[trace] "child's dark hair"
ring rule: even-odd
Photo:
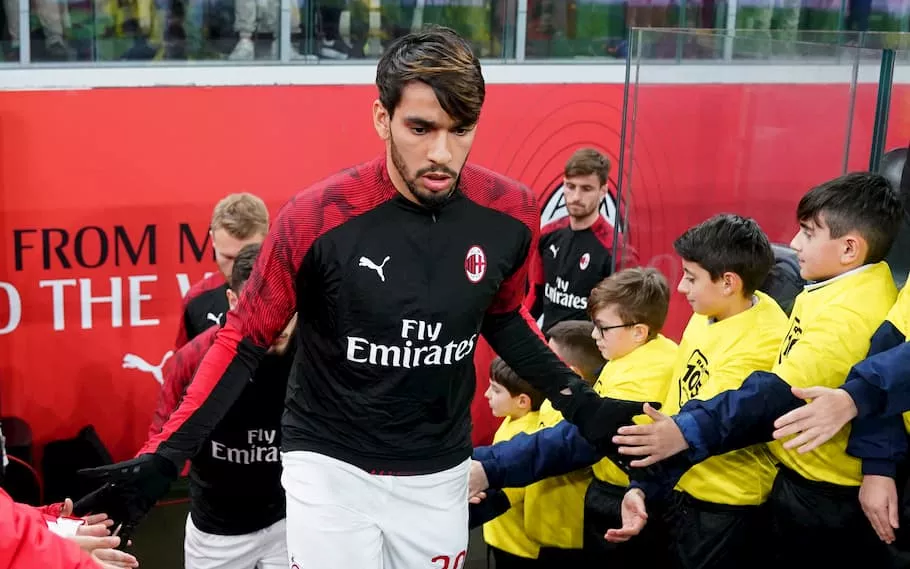
[[[526,381],[520,378],[500,357],[495,357],[491,364],[490,371],[491,380],[502,386],[514,397],[525,394],[531,399],[531,411],[538,411],[545,398],[542,393],[535,389]]]
[[[232,270],[229,286],[234,293],[239,295],[242,288],[250,276],[261,249],[260,244],[252,243],[244,246],[239,252],[235,258]]]
[[[592,336],[594,326],[592,322],[583,320],[567,320],[556,324],[548,330],[548,335],[552,341],[558,344],[567,364],[577,369],[585,381],[592,384],[597,378],[600,371],[606,363]]]
[[[797,208],[797,220],[801,223],[810,221],[817,225],[827,226],[831,238],[835,239],[856,230],[868,244],[868,253],[864,263],[875,263],[883,260],[892,246],[904,215],[904,210],[898,195],[885,177],[874,173],[864,172],[848,174],[831,180],[813,188],[802,197]]]
[[[743,295],[752,295],[764,282],[774,264],[774,255],[768,238],[754,219],[748,218],[733,214],[719,214],[689,229],[673,242],[675,251],[685,261],[695,263],[707,271],[713,281],[720,279],[724,273],[730,272],[739,276],[743,283]]]
[[[588,298],[587,311],[590,318],[594,319],[597,312],[609,306],[614,306],[623,324],[643,324],[649,327],[649,339],[655,338],[661,331],[668,314],[670,291],[666,279],[657,269],[650,267],[634,267],[617,272],[595,285]]]

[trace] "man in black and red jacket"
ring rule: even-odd
[[[545,334],[557,323],[569,320],[587,320],[587,299],[594,286],[612,273],[615,264],[617,268],[638,264],[636,254],[631,248],[620,249],[614,246],[615,229],[600,212],[601,205],[608,194],[609,159],[594,148],[582,148],[573,153],[565,166],[562,190],[566,204],[567,215],[542,227],[539,243],[533,254],[529,275],[529,293],[524,303],[533,318],[538,319]],[[614,256],[618,251],[620,257],[614,261]]]
[[[288,551],[291,566],[311,568],[456,567],[463,563],[468,540],[468,478],[472,448],[470,406],[475,388],[474,350],[480,334],[521,377],[543,392],[558,411],[606,454],[615,454],[611,435],[643,410],[640,403],[601,398],[549,350],[522,312],[530,254],[539,239],[539,212],[533,192],[511,179],[466,162],[486,92],[479,61],[465,40],[448,28],[433,28],[404,36],[389,46],[376,68],[379,97],[373,104],[373,125],[387,149],[382,156],[331,177],[297,194],[286,204],[271,229],[249,281],[200,366],[179,408],[135,459],[88,473],[109,482],[98,506],[112,507],[132,527],[167,489],[183,461],[195,455],[243,391],[271,344],[298,312],[298,349],[282,424],[282,482],[286,491]]]
[[[288,380],[295,354],[293,335],[296,319],[291,322],[272,345],[240,396],[210,434],[202,449],[191,461],[190,478],[191,507],[186,526],[184,550],[186,569],[208,568],[257,567],[264,569],[284,569],[287,565],[285,526],[285,496],[281,486],[280,441],[280,426]],[[167,363],[164,372],[164,384],[149,432],[149,439],[160,434],[170,415],[178,408],[204,357],[214,343],[219,326],[214,326],[203,332],[181,348]],[[235,308],[260,251],[259,244],[250,244],[241,249],[233,263],[230,286],[226,295],[231,308]]]

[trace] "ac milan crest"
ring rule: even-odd
[[[470,248],[467,253],[464,264],[465,272],[467,277],[470,282],[476,284],[482,279],[485,274],[487,266],[487,260],[483,249],[475,245]]]
[[[579,264],[581,270],[587,270],[585,269],[589,266],[590,260],[590,254],[586,252],[581,256]]]

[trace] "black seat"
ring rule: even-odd
[[[890,151],[883,156],[878,172],[890,181],[893,186],[900,194],[901,201],[904,205],[905,213],[904,220],[893,245],[886,259],[892,271],[896,283],[900,288],[906,282],[910,268],[910,213],[910,164],[907,159],[909,150],[905,148]]]
[[[772,244],[775,262],[768,276],[759,289],[773,298],[789,317],[795,298],[802,290],[806,283],[801,277],[796,252],[787,245],[779,244]]]

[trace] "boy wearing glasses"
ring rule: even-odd
[[[480,463],[486,470],[490,486],[494,488],[523,487],[552,476],[562,475],[593,465],[594,479],[585,493],[583,527],[576,539],[581,542],[584,561],[573,565],[579,567],[597,567],[609,562],[611,567],[640,567],[642,558],[647,558],[653,567],[664,567],[664,562],[654,563],[666,546],[653,525],[645,534],[656,536],[620,546],[607,543],[602,536],[620,520],[620,504],[630,479],[608,458],[601,457],[570,423],[562,422],[532,435],[520,434],[507,441],[475,449],[473,471],[481,470]],[[668,313],[669,287],[665,278],[655,268],[632,268],[615,273],[595,286],[587,300],[587,310],[593,322],[590,334],[603,357],[608,360],[593,387],[603,397],[621,397],[634,401],[662,401],[666,396],[677,354],[677,344],[660,334]],[[563,529],[557,516],[549,516],[537,524],[549,524],[551,533]],[[550,566],[545,559],[537,566]]]

